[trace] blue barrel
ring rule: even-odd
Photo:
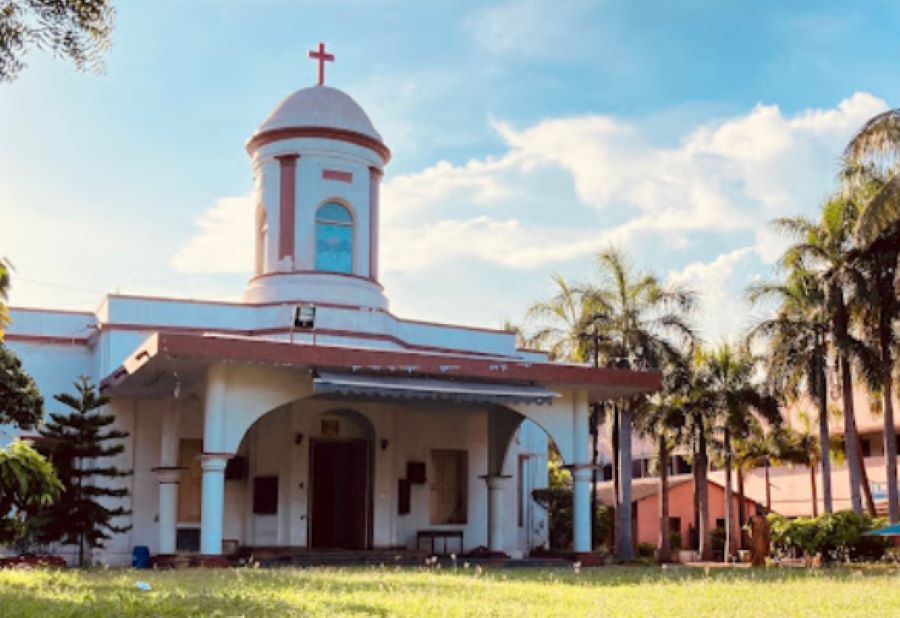
[[[133,547],[132,558],[132,567],[139,569],[146,569],[150,568],[150,552],[148,546],[141,545]]]

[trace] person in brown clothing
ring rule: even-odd
[[[766,516],[762,513],[762,509],[757,508],[756,512],[749,520],[751,548],[751,560],[752,566],[765,566],[765,560],[769,556],[771,539],[770,530],[770,525]]]

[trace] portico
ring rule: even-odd
[[[178,388],[180,397],[195,400],[194,422],[202,420],[200,554],[212,556],[223,554],[223,540],[244,546],[316,547],[316,484],[324,482],[315,473],[315,445],[359,443],[363,448],[365,477],[358,481],[365,518],[335,517],[349,527],[361,520],[362,549],[413,547],[418,530],[460,528],[465,534],[464,550],[483,546],[494,552],[524,554],[512,532],[520,502],[531,497],[513,494],[513,480],[516,472],[509,448],[519,432],[539,432],[545,441],[552,439],[574,474],[574,552],[588,552],[591,546],[589,509],[588,404],[594,400],[624,396],[652,386],[656,376],[570,365],[524,362],[498,362],[497,358],[417,354],[236,339],[228,337],[160,334],[152,338],[124,363],[120,373],[103,385],[107,392],[120,397],[163,397],[169,405],[160,406],[158,553],[169,553],[178,528],[171,489],[181,473],[172,454],[181,427],[192,422],[190,413],[179,419],[173,418],[183,406],[165,396]],[[446,523],[433,519],[441,460],[430,456],[430,452],[465,453],[464,508]],[[427,483],[412,487],[408,506],[399,503],[409,462],[425,463]],[[260,500],[258,479],[276,477],[273,513],[254,512],[254,504]],[[226,481],[226,466],[235,457],[247,462],[247,476]],[[328,376],[326,388],[316,387],[319,374]],[[351,531],[326,538],[351,538]]]

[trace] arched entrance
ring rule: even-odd
[[[373,445],[374,431],[370,421],[355,410],[330,410],[320,416],[321,431],[318,436],[310,439],[309,454],[309,546],[313,549],[338,549],[359,550],[371,547],[372,529]]]

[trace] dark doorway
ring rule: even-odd
[[[311,535],[311,548],[321,549],[332,548],[359,550],[366,549],[367,540],[369,505],[369,443],[365,440],[335,441],[314,441],[310,444],[311,490]]]

